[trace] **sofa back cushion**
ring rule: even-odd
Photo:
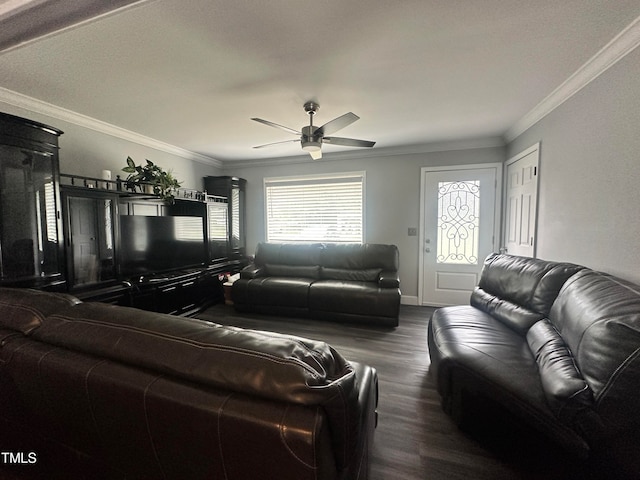
[[[320,266],[316,265],[298,265],[276,264],[268,263],[264,265],[264,276],[270,276],[299,277],[316,279],[320,278]]]
[[[399,253],[396,245],[374,244],[337,244],[333,243],[293,244],[259,243],[257,247],[254,262],[255,266],[264,268],[264,275],[271,276],[286,276],[354,281],[377,282],[382,271],[397,272],[399,265]]]
[[[321,262],[322,267],[327,269],[358,270],[364,270],[375,269],[397,271],[399,266],[399,254],[396,245],[376,244],[344,244],[326,243],[322,251]]]
[[[377,268],[367,269],[347,269],[323,267],[321,269],[321,278],[325,279],[349,281],[372,282],[378,282],[382,269]]]
[[[30,289],[0,288],[0,327],[20,332],[28,335],[41,325],[42,321],[50,314],[80,302],[77,298],[67,294],[46,292]]]
[[[572,353],[577,367],[594,395],[596,410],[609,428],[640,429],[640,396],[637,391],[640,384],[640,286],[603,273],[585,269],[572,277],[565,283],[551,309],[549,319]]]
[[[484,264],[479,283],[471,295],[471,305],[488,313],[524,335],[534,323],[547,316],[560,289],[566,280],[584,267],[568,263],[551,262],[538,259],[494,253],[488,256]]]
[[[140,367],[172,377],[204,385],[290,403],[319,406],[325,410],[330,424],[339,462],[344,465],[354,450],[357,436],[357,385],[353,368],[342,356],[326,343],[280,334],[248,330],[180,317],[97,303],[83,303],[48,317],[34,333],[34,338],[46,343]]]
[[[254,263],[256,266],[273,265],[310,266],[319,266],[321,253],[323,245],[319,243],[311,244],[289,244],[267,243],[259,243],[256,249]]]

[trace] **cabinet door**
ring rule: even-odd
[[[114,236],[115,198],[96,198],[73,195],[66,195],[68,238],[69,247],[68,251],[69,275],[72,286],[77,286],[115,279]]]
[[[227,254],[228,224],[228,203],[219,201],[209,201],[207,205],[207,232],[209,252],[209,261],[213,261],[226,258]]]
[[[245,230],[245,198],[246,180],[238,177],[220,176],[206,176],[204,180],[205,189],[209,194],[225,198],[228,206],[227,220],[228,224],[227,243],[227,256],[231,258],[244,255],[246,251]]]
[[[230,244],[232,252],[238,254],[244,254],[245,248],[244,215],[244,205],[245,201],[244,196],[245,194],[243,185],[238,182],[234,182],[231,187],[230,204],[231,221],[230,224]]]
[[[18,146],[0,145],[0,245],[2,252],[2,282],[9,285],[14,281],[25,281],[27,286],[45,283],[54,277],[62,277],[60,260],[58,210],[57,200],[56,157],[50,153],[41,152]]]

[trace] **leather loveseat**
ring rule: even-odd
[[[389,326],[398,326],[400,295],[398,270],[399,254],[396,245],[370,244],[289,244],[259,243],[256,249],[254,261],[241,271],[240,279],[233,283],[232,296],[236,310],[262,313],[312,317],[321,320],[350,321]]]
[[[491,403],[506,415],[535,429],[536,433],[554,441],[575,459],[584,459],[606,472],[606,478],[640,478],[640,287],[621,279],[576,265],[498,254],[492,254],[485,262],[479,283],[471,295],[470,305],[440,308],[433,313],[428,329],[428,341],[431,364],[430,370],[442,399],[443,408],[462,426],[476,415],[475,405]]]
[[[72,296],[24,289],[0,289],[0,451],[9,453],[0,470],[25,478],[157,479],[367,479],[367,460],[376,420],[377,378],[374,368],[348,362],[327,344],[313,340],[223,326],[209,322],[96,303],[82,303]]]

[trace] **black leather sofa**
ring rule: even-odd
[[[83,303],[71,296],[24,289],[0,289],[0,451],[11,454],[0,466],[0,477],[62,479],[289,479],[367,479],[368,457],[376,421],[377,377],[375,369],[347,361],[328,345],[319,341],[223,326],[203,321],[96,303]]]
[[[321,320],[348,321],[397,327],[401,297],[398,277],[399,255],[396,245],[368,244],[289,244],[259,243],[256,249],[254,261],[241,271],[239,280],[233,283],[232,297],[236,310],[272,314],[306,316]]]
[[[609,478],[640,478],[640,287],[621,279],[576,265],[506,255],[494,254],[487,258],[479,283],[472,294],[470,305],[447,307],[436,310],[429,321],[428,342],[432,374],[442,399],[443,408],[462,426],[472,422],[478,405],[490,403],[506,416],[528,425],[566,451],[570,458],[584,459]]]

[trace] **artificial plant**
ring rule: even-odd
[[[174,194],[176,189],[180,188],[181,184],[173,175],[170,171],[166,171],[146,158],[146,165],[137,165],[129,155],[126,160],[127,166],[121,170],[129,174],[125,180],[126,188],[132,191],[139,189],[143,191],[144,185],[149,185],[153,188],[153,193],[160,196],[166,203],[173,203],[175,198]]]

